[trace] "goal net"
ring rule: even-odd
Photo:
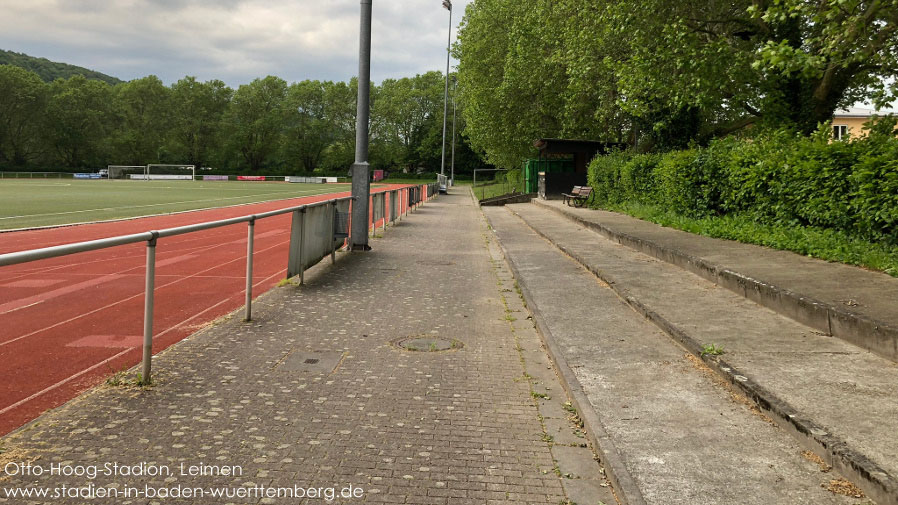
[[[108,179],[129,179],[133,175],[140,176],[135,178],[145,178],[146,166],[132,166],[112,165],[108,165],[106,175]]]

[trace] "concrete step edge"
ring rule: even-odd
[[[834,336],[892,361],[898,362],[898,326],[860,314],[740,273],[702,258],[693,256],[657,243],[614,230],[600,223],[588,220],[559,208],[543,204],[538,198],[531,201],[621,244],[675,265],[805,325]]]
[[[661,316],[629,292],[625,285],[621,283],[611,274],[588,263],[582,256],[551,239],[547,234],[529,224],[526,219],[509,207],[510,212],[520,219],[528,227],[611,287],[618,297],[680,344],[689,352],[698,358],[754,402],[761,411],[772,418],[798,440],[801,445],[813,451],[837,472],[856,483],[866,494],[880,505],[898,505],[898,479],[861,453],[852,449],[846,442],[831,434],[823,427],[734,367],[719,356],[703,355],[701,344],[684,330]]]
[[[497,239],[493,230],[493,235],[519,287],[527,308],[531,313],[539,335],[557,371],[562,385],[584,424],[587,437],[599,456],[604,466],[606,475],[621,505],[648,505],[634,479],[630,474],[624,457],[617,448],[591,404],[574,372],[567,362],[534,299],[526,279],[521,275],[516,264],[501,241]],[[485,219],[490,222],[488,217],[484,215]]]

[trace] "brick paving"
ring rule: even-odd
[[[325,503],[324,498],[271,498],[259,494],[262,488],[357,487],[364,493],[356,499],[336,499],[334,503],[492,504],[505,503],[561,504],[566,497],[546,433],[537,402],[531,390],[540,380],[524,373],[528,360],[548,369],[535,332],[509,315],[504,294],[511,292],[508,273],[498,276],[481,216],[466,191],[438,198],[373,240],[371,253],[342,255],[335,266],[323,263],[306,274],[306,285],[279,287],[255,302],[253,323],[240,322],[238,314],[205,329],[154,358],[156,385],[146,390],[128,386],[103,385],[0,441],[0,489],[75,486],[115,487],[121,494],[131,487],[143,492],[146,486],[164,489],[242,487],[247,495],[233,498],[164,499],[135,496],[93,500],[89,503]],[[171,470],[171,475],[49,476],[54,464],[60,470],[116,463]],[[391,342],[409,336],[442,337],[460,340],[463,348],[434,353],[399,350]],[[180,475],[181,465],[240,466],[241,475]],[[88,503],[83,498],[40,499],[7,498],[0,493],[0,503]],[[22,476],[26,462],[45,470],[44,475]],[[543,373],[546,390],[557,390],[551,373]],[[514,328],[522,328],[528,341],[519,344]],[[305,358],[322,360],[303,369]],[[333,371],[323,365],[330,359],[337,364]]]

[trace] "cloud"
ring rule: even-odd
[[[127,80],[154,74],[168,84],[190,74],[202,80],[221,79],[233,87],[270,74],[292,81],[307,79],[347,80],[358,72],[359,0],[292,0],[276,2],[257,0],[29,0],[0,0],[0,48],[91,68]],[[439,0],[374,0],[372,77],[376,82],[388,77],[403,77],[445,67],[448,14]],[[473,0],[456,0],[452,24],[457,26],[465,5]]]

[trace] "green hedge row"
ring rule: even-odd
[[[691,218],[731,215],[747,216],[762,224],[816,227],[837,230],[862,239],[889,244],[898,244],[898,139],[895,135],[896,119],[888,118],[877,122],[868,137],[846,141],[833,141],[825,127],[810,138],[783,131],[761,134],[750,140],[730,138],[713,141],[708,147],[658,154],[638,154],[619,152],[595,158],[589,168],[589,179],[596,192],[596,202],[614,204],[635,203],[655,206]]]

